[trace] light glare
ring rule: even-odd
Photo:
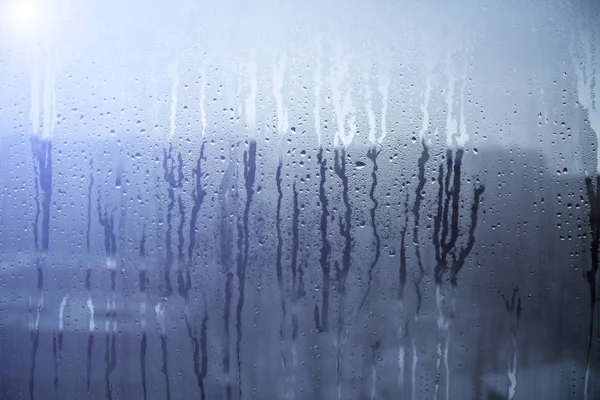
[[[9,23],[15,31],[26,33],[24,32],[32,33],[36,31],[40,28],[40,12],[38,4],[36,2],[23,0],[15,0],[9,7],[7,14],[9,18]]]

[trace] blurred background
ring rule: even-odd
[[[295,1],[143,1],[1,0],[0,5],[0,389],[2,399],[555,399],[600,399],[600,310],[598,303],[600,228],[599,170],[600,106],[597,102],[600,6],[597,1]]]

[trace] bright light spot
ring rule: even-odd
[[[8,9],[6,13],[8,20],[7,22],[15,33],[33,33],[40,30],[41,26],[41,18],[42,14],[39,2],[28,0],[14,0],[8,5]]]

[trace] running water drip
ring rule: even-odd
[[[174,137],[176,129],[176,124],[178,101],[179,72],[178,62],[174,62],[169,65],[168,74],[172,81],[171,90],[171,97],[170,120],[170,125],[168,137],[170,141]]]
[[[161,298],[154,307],[160,340],[161,344],[162,360],[162,365],[160,370],[164,377],[166,389],[166,400],[171,400],[170,379],[168,365],[168,353],[166,329],[166,318],[165,314],[167,301],[167,298]]]
[[[288,131],[288,112],[283,103],[283,98],[282,91],[284,80],[287,61],[286,54],[281,54],[283,55],[276,56],[273,61],[272,74],[273,87],[272,91],[275,100],[277,121],[276,122],[277,133],[281,135]]]

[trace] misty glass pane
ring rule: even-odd
[[[600,399],[600,308],[598,304],[600,225],[600,4],[597,0],[322,1],[3,0],[0,17],[0,399],[87,399],[168,400],[191,399]]]

